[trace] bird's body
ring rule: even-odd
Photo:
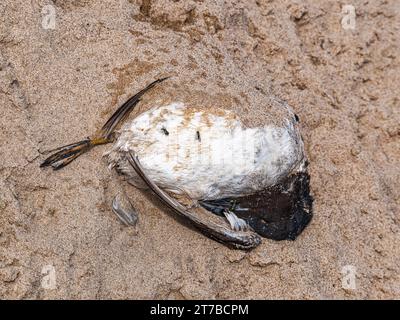
[[[213,99],[207,99],[207,94],[201,95],[180,91],[185,98],[177,98],[179,92],[173,91],[172,99],[164,101],[160,98],[125,124],[119,132],[115,132],[116,127],[142,99],[145,93],[167,78],[162,78],[153,82],[133,96],[117,109],[104,125],[93,137],[55,149],[53,154],[42,162],[41,167],[51,166],[55,170],[62,168],[81,155],[97,145],[113,143],[111,150],[107,152],[109,165],[125,176],[134,186],[150,188],[165,205],[189,220],[208,236],[238,248],[253,248],[261,242],[259,235],[277,240],[295,239],[309,222],[312,216],[312,198],[309,193],[309,176],[307,172],[307,162],[297,117],[286,103],[265,103],[264,116],[255,119],[258,125],[250,126],[245,121],[248,117],[238,105],[233,108],[215,107]],[[122,208],[118,201],[113,201],[112,210],[127,224],[137,223],[133,211]],[[230,229],[224,221],[213,222],[210,213],[225,217],[229,221]],[[187,198],[200,215],[190,210],[179,201]]]
[[[252,194],[274,185],[293,171],[301,170],[304,157],[303,145],[294,116],[287,119],[281,127],[266,124],[262,127],[246,128],[234,112],[222,109],[210,109],[206,111],[188,106],[181,102],[177,102],[165,106],[155,107],[139,115],[124,126],[108,157],[110,165],[128,177],[133,184],[140,185],[141,181],[127,159],[131,150],[136,153],[146,173],[159,186],[173,193],[186,195],[195,200],[212,200],[230,197],[238,197]]]

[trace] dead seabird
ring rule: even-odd
[[[109,166],[125,176],[135,187],[151,189],[163,203],[180,215],[187,218],[202,231],[210,237],[238,248],[253,248],[261,242],[259,235],[276,240],[295,239],[312,218],[312,198],[309,192],[309,176],[307,172],[307,162],[297,117],[287,105],[283,104],[286,116],[278,123],[267,123],[254,127],[248,127],[234,111],[222,108],[202,108],[180,100],[155,105],[128,122],[117,132],[115,128],[139,102],[145,93],[166,78],[155,81],[132,97],[117,110],[94,137],[56,149],[52,155],[43,161],[41,167],[51,166],[55,170],[62,168],[80,155],[97,145],[114,143],[107,155]],[[136,221],[128,211],[121,208],[118,201],[114,201],[112,207],[119,217],[128,224]],[[224,217],[229,222],[229,226],[221,219],[208,219],[205,211]],[[190,206],[181,204],[183,199],[189,200]],[[200,210],[204,214],[196,214]]]

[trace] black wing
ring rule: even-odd
[[[165,205],[174,211],[174,212],[188,220],[202,232],[209,237],[223,243],[239,249],[251,249],[257,246],[261,243],[261,238],[255,233],[251,231],[234,231],[223,221],[220,223],[216,223],[210,220],[204,219],[200,216],[190,211],[177,201],[171,197],[157,186],[145,173],[136,155],[131,152],[128,158],[129,162],[136,172],[148,186]]]

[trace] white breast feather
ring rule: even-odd
[[[241,122],[232,112],[225,110],[211,112],[189,109],[182,103],[174,103],[166,106],[155,108],[141,114],[123,128],[120,136],[109,155],[110,166],[116,166],[136,183],[138,178],[126,159],[127,152],[134,150],[149,177],[159,186],[176,193],[185,193],[194,199],[213,199],[250,194],[272,185],[298,167],[303,159],[303,144],[300,136],[292,121],[288,121],[284,127],[267,126],[255,128],[245,128]]]

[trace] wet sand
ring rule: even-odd
[[[3,0],[0,5],[0,97],[0,288],[0,298],[35,299],[109,299],[187,299],[242,298],[329,299],[400,298],[399,256],[400,148],[400,89],[399,44],[400,8],[393,1],[353,2],[357,13],[355,30],[342,27],[342,3],[321,1],[177,1],[124,0],[118,1],[39,1]],[[121,103],[153,80],[168,75],[176,79],[176,93],[188,89],[207,100],[248,115],[248,125],[256,125],[261,115],[268,117],[268,104],[259,103],[274,96],[288,102],[299,116],[310,165],[311,187],[314,198],[314,219],[297,240],[278,242],[266,239],[254,251],[246,252],[230,249],[203,236],[164,212],[143,193],[127,185],[108,169],[102,155],[110,147],[100,146],[58,172],[38,169],[45,150],[82,139],[97,130]],[[127,228],[120,223],[110,209],[112,196],[124,189],[140,213],[137,228]],[[54,28],[46,17],[52,12],[41,10],[51,3],[55,16]],[[158,99],[156,90],[145,99]],[[353,283],[350,278],[352,270],[357,271]],[[170,94],[174,99],[174,85],[170,84]],[[56,282],[48,281],[49,271]]]

